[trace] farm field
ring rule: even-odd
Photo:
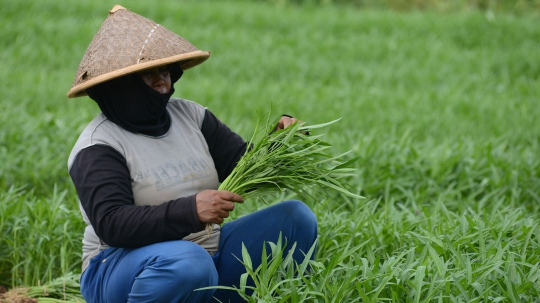
[[[356,175],[347,181],[366,199],[357,200],[337,195],[323,201],[305,200],[318,216],[320,237],[312,270],[294,279],[287,270],[261,269],[257,293],[250,300],[264,302],[540,302],[540,105],[540,18],[533,16],[467,10],[449,13],[363,9],[340,6],[278,6],[270,2],[228,1],[161,1],[158,6],[142,0],[121,4],[181,35],[200,49],[213,52],[208,62],[186,72],[175,86],[175,95],[206,106],[247,141],[257,122],[257,110],[291,114],[312,125],[342,118],[321,132],[336,154],[351,151],[350,157],[358,157]],[[0,0],[0,212],[0,287],[39,286],[64,276],[76,284],[81,265],[81,243],[84,224],[79,213],[77,195],[67,172],[67,157],[80,132],[100,110],[90,98],[67,99],[67,94],[83,53],[114,3],[107,1]],[[255,199],[235,208],[234,218],[268,205]],[[287,193],[267,200],[272,203],[294,196]]]

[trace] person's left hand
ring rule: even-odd
[[[298,121],[300,122],[298,123],[302,123],[302,121],[292,117],[288,116],[282,116],[276,126],[276,129],[274,130],[281,130]]]

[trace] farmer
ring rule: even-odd
[[[312,246],[317,236],[316,218],[309,208],[300,201],[286,201],[222,225],[223,221],[243,198],[235,193],[215,190],[231,172],[248,145],[209,111],[199,104],[181,99],[170,99],[176,82],[180,79],[184,71],[205,61],[211,53],[199,50],[182,38],[160,25],[117,5],[111,11],[82,58],[72,87],[67,95],[71,98],[87,95],[97,103],[102,112],[83,130],[69,157],[68,169],[80,199],[80,210],[87,225],[83,240],[83,272],[81,278],[81,292],[87,302],[210,302],[214,297],[223,302],[243,301],[234,290],[194,290],[215,285],[240,286],[240,277],[246,270],[237,258],[242,258],[242,242],[249,252],[256,268],[259,264],[264,241],[276,242],[281,233],[287,244],[286,251],[296,242],[294,257],[298,263],[303,261],[304,255]],[[276,126],[280,129],[297,120],[284,115]],[[214,224],[211,232],[204,229],[209,222]]]

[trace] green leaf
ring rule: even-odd
[[[253,270],[251,258],[250,257],[246,247],[245,246],[243,242],[242,244],[242,258],[243,262],[248,269]]]

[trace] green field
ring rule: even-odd
[[[248,140],[256,123],[256,110],[291,114],[313,125],[342,117],[339,122],[324,130],[324,140],[333,144],[335,154],[351,150],[358,158],[356,176],[348,180],[366,200],[357,200],[337,196],[326,201],[307,201],[319,218],[320,240],[311,272],[293,279],[285,269],[267,277],[262,275],[255,302],[540,302],[540,87],[540,18],[528,14],[517,15],[470,10],[448,13],[417,11],[402,12],[341,6],[279,6],[270,1],[162,1],[158,4],[137,0],[122,5],[165,26],[213,55],[207,62],[187,72],[177,84],[175,96],[196,101],[212,110],[220,119]],[[0,0],[0,286],[34,286],[70,274],[80,273],[80,251],[84,225],[78,211],[77,196],[67,172],[67,157],[81,130],[100,110],[90,98],[70,99],[66,97],[82,55],[114,3],[107,1]],[[248,201],[235,209],[235,217],[267,206],[259,201]]]

